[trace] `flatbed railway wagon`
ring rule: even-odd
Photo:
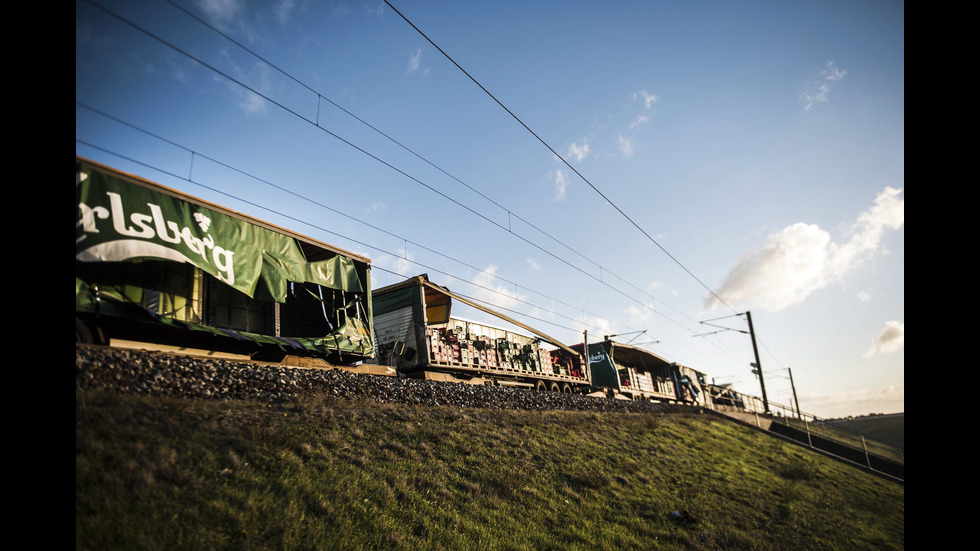
[[[592,384],[596,390],[603,390],[612,397],[643,401],[678,403],[710,407],[710,397],[705,388],[705,376],[690,367],[670,362],[647,350],[606,339],[607,340],[588,344]],[[583,350],[583,343],[571,347],[577,350]]]
[[[431,282],[425,274],[373,291],[373,299],[379,364],[393,367],[403,376],[506,386],[524,386],[538,390],[569,393],[587,390],[590,385],[588,367],[580,353],[541,332]],[[527,334],[452,316],[452,301],[461,302],[525,330]],[[544,344],[552,346],[553,350],[545,349]]]
[[[280,362],[288,356],[338,365],[352,364],[374,357],[369,259],[160,185],[76,156],[76,342],[114,345],[118,343],[145,343],[191,351],[215,351]]]

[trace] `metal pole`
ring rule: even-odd
[[[582,363],[584,372],[589,382],[590,386],[592,385],[589,348],[588,337],[588,331],[584,329],[583,336],[583,351],[584,355],[580,360]]]
[[[759,357],[750,311],[746,311],[747,321],[748,319],[749,330],[755,357],[755,366],[760,383],[765,413],[769,414],[770,412],[761,364]]]
[[[796,410],[798,419],[802,419],[801,411],[799,405],[792,374],[791,368],[787,368],[789,375],[791,386],[796,407]]]

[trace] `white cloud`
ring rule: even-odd
[[[214,80],[223,84],[233,97],[240,108],[249,114],[262,113],[267,110],[267,102],[263,96],[270,92],[272,79],[269,66],[264,63],[255,63],[251,70],[246,70],[237,65],[227,53],[223,51],[223,56],[230,66],[228,71],[234,75],[237,81],[245,84],[249,88],[245,88],[237,83],[215,75]]]
[[[633,122],[629,124],[629,130],[634,131],[651,120],[647,114],[651,109],[654,103],[658,101],[657,96],[650,94],[645,90],[632,94],[633,100],[642,99],[643,103],[643,110],[638,114]],[[621,152],[625,157],[631,157],[635,152],[635,146],[633,140],[621,134],[618,136],[618,145]]]
[[[800,394],[801,409],[806,413],[811,413],[823,418],[838,418],[865,415],[873,413],[895,413],[904,412],[904,386],[894,385],[879,389],[868,389],[835,393],[821,394]]]
[[[797,223],[769,236],[762,248],[745,255],[726,277],[716,293],[727,302],[744,303],[750,302],[771,311],[780,310],[802,302],[813,292],[841,279],[879,248],[885,231],[899,229],[904,223],[904,200],[900,197],[902,190],[886,187],[876,198],[874,205],[859,216],[848,241],[839,244],[832,241],[829,233],[815,225]],[[706,297],[706,305],[709,309],[719,304],[714,296]]]
[[[896,352],[904,347],[904,322],[894,321],[888,321],[879,335],[873,339],[871,347],[862,356],[869,357],[879,353],[885,354]]]
[[[860,302],[867,302],[871,300],[872,296],[871,292],[866,290],[865,290],[858,292],[857,296]]]
[[[631,326],[636,326],[646,324],[650,322],[656,308],[654,304],[648,304],[646,308],[641,307],[634,305],[627,306],[626,312],[628,321],[627,323]]]
[[[533,258],[531,257],[527,257],[526,261],[529,267],[534,271],[538,271],[541,267],[539,263]]]
[[[566,344],[573,344],[580,343],[585,336],[584,331],[588,331],[588,340],[593,343],[602,339],[606,335],[612,335],[617,333],[612,326],[612,321],[608,319],[592,315],[584,315],[581,321],[570,322],[576,334],[576,341],[564,343]]]
[[[239,101],[239,106],[248,113],[263,113],[266,109],[266,101],[259,95],[250,91],[246,91]]]
[[[291,18],[292,14],[296,8],[295,4],[295,0],[281,0],[273,9],[276,17],[281,24],[286,24]]]
[[[573,158],[577,161],[581,161],[587,157],[591,152],[591,150],[587,140],[583,139],[583,143],[581,146],[576,143],[571,144],[568,149],[568,155]]]
[[[638,128],[642,124],[646,123],[649,119],[646,115],[640,114],[634,122],[629,125],[629,128],[632,130]]]
[[[560,169],[549,172],[549,177],[552,181],[555,189],[555,201],[563,201],[565,198],[567,184],[564,171]]]
[[[828,61],[827,65],[827,69],[820,73],[827,81],[835,82],[843,79],[846,74],[846,70],[839,70],[835,65],[835,61]]]
[[[209,19],[220,26],[225,26],[234,20],[242,9],[242,0],[199,0],[198,5]]]
[[[476,299],[490,304],[494,307],[502,309],[516,310],[528,297],[516,292],[495,276],[498,269],[497,265],[488,265],[483,272],[478,273],[472,282],[478,287],[472,296]]]
[[[403,245],[401,249],[402,256],[398,257],[390,254],[384,254],[377,256],[371,256],[372,260],[372,264],[382,269],[394,272],[403,277],[408,277],[416,275],[418,268],[412,260],[414,255],[407,253]]]
[[[629,139],[622,135],[619,135],[618,140],[618,144],[620,149],[624,156],[630,157],[634,154],[634,150],[632,142]]]
[[[410,57],[408,67],[409,74],[418,70],[420,65],[421,47]]]
[[[651,107],[658,99],[655,95],[650,94],[645,90],[632,94],[634,99],[642,97],[644,102],[644,109],[649,110]]]
[[[846,70],[841,70],[837,68],[834,61],[828,61],[825,70],[820,73],[820,80],[815,84],[816,88],[815,90],[803,93],[803,98],[806,103],[804,109],[809,110],[815,103],[826,103],[831,89],[830,83],[838,82],[843,79],[846,74]]]

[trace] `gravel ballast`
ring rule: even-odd
[[[548,392],[536,392],[530,389],[433,381],[354,373],[341,369],[304,368],[187,356],[168,353],[76,345],[76,390],[103,390],[153,396],[165,396],[225,400],[247,400],[274,403],[293,402],[302,394],[318,393],[344,399],[368,399],[378,402],[441,406],[530,410],[550,410],[644,412],[690,411],[692,407]]]

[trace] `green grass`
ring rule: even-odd
[[[904,488],[714,416],[505,411],[383,405],[308,398],[289,406],[134,397],[76,392],[76,549],[698,549],[904,549]]]

